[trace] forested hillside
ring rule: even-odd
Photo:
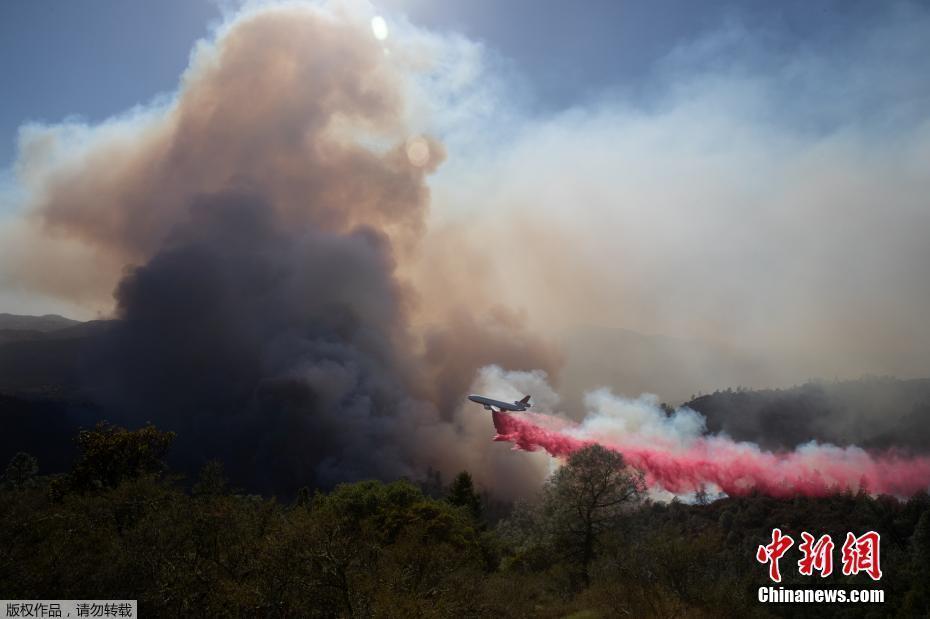
[[[835,381],[813,381],[787,389],[728,389],[692,398],[685,405],[706,416],[710,432],[725,432],[738,440],[749,440],[769,449],[789,449],[809,440],[879,449],[891,447],[908,448],[918,453],[930,450],[930,379],[903,380],[890,377],[864,377],[857,380]]]
[[[638,475],[623,467],[619,455],[596,447],[578,453],[548,481],[535,502],[508,507],[504,518],[487,517],[488,503],[464,472],[448,484],[425,489],[405,480],[346,484],[326,493],[301,490],[293,500],[247,494],[227,484],[221,462],[207,464],[196,479],[183,480],[163,464],[175,436],[150,426],[131,432],[105,424],[77,436],[78,457],[66,475],[40,476],[34,457],[17,453],[4,472],[0,505],[0,589],[10,598],[139,599],[141,616],[404,617],[570,617],[925,616],[930,610],[926,575],[930,569],[930,498],[925,494],[902,501],[889,497],[843,494],[827,498],[778,500],[757,496],[710,501],[700,496],[696,504],[650,502]],[[776,526],[800,540],[801,530],[842,540],[846,532],[880,532],[883,579],[875,584],[864,574],[843,577],[838,568],[828,579],[798,575],[795,548],[781,560],[784,585],[884,588],[887,602],[880,605],[762,605],[755,600],[757,587],[768,584],[767,568],[754,560],[757,546],[768,543]]]

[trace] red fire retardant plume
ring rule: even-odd
[[[846,450],[830,446],[816,445],[784,453],[765,452],[750,443],[738,443],[724,437],[715,436],[696,439],[685,447],[667,448],[633,444],[615,445],[600,441],[580,439],[571,435],[572,425],[564,423],[558,428],[544,428],[530,416],[493,412],[493,420],[497,434],[494,440],[512,442],[515,449],[530,451],[543,449],[554,457],[566,457],[575,451],[596,442],[621,453],[628,465],[643,472],[649,485],[677,493],[693,492],[704,485],[714,484],[729,495],[744,495],[754,491],[776,497],[830,495],[846,489],[855,490],[862,489],[871,493],[907,496],[930,487],[930,457],[902,457],[891,452],[876,455],[860,450]]]

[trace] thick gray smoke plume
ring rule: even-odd
[[[323,486],[360,477],[419,477],[431,466],[451,473],[483,458],[491,426],[475,442],[454,418],[456,407],[479,366],[495,361],[512,369],[557,368],[557,358],[544,343],[525,332],[513,311],[459,313],[414,328],[414,319],[429,303],[399,274],[402,261],[415,254],[430,203],[425,178],[444,158],[441,144],[406,127],[407,97],[413,88],[360,17],[303,6],[282,6],[243,14],[197,50],[175,99],[161,107],[84,132],[73,141],[54,128],[27,140],[20,165],[33,189],[32,219],[19,230],[20,245],[6,251],[19,264],[18,277],[52,293],[91,298],[116,281],[116,321],[89,353],[83,377],[88,390],[114,420],[132,424],[148,420],[179,433],[179,452],[191,468],[211,457],[222,457],[237,479],[257,488],[288,491],[305,484]],[[511,472],[513,486],[535,467],[523,464]]]

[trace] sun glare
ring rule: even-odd
[[[411,164],[417,167],[423,167],[429,162],[430,154],[428,143],[422,136],[415,136],[408,140],[406,146],[406,153]]]
[[[383,42],[389,36],[388,28],[386,20],[380,16],[374,16],[371,21],[371,25],[372,31],[376,39]]]

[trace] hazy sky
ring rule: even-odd
[[[384,4],[348,0],[368,37],[370,15],[384,13],[392,32],[382,51],[403,84],[404,109],[395,119],[411,134],[427,132],[443,143],[444,159],[428,183],[431,198],[415,254],[402,256],[400,272],[438,314],[463,306],[476,313],[498,302],[542,332],[582,323],[706,340],[790,359],[781,364],[817,376],[855,376],[863,372],[923,375],[930,371],[930,284],[925,271],[930,258],[930,89],[930,2],[675,1],[587,2],[385,0]],[[203,147],[192,136],[172,133],[183,98],[198,94],[196,79],[181,83],[198,40],[205,59],[219,38],[215,27],[238,10],[237,2],[100,2],[11,2],[0,5],[0,73],[4,79],[0,114],[0,308],[22,312],[55,311],[83,317],[106,311],[124,266],[148,260],[174,220],[139,231],[168,212],[183,212],[190,197],[246,177],[266,182],[282,169],[263,170],[289,143],[292,133],[275,134],[275,122],[296,111],[268,106],[282,116],[219,129],[217,154],[242,149],[241,157],[210,175],[187,175],[192,165],[171,168],[181,155],[197,160]],[[311,63],[322,53],[331,79],[350,56],[325,57],[327,40],[308,41],[291,63]],[[310,118],[317,102],[303,90],[319,85],[283,80],[276,104],[300,100]],[[12,173],[19,127],[26,127],[18,161],[19,187]],[[245,117],[257,107],[246,97],[228,103]],[[159,193],[163,188],[191,191],[174,202]],[[259,80],[268,66],[249,66],[242,75]],[[266,35],[262,49],[278,49],[273,35]],[[319,170],[300,170],[304,181]]]
[[[740,23],[768,42],[768,51],[810,47],[844,47],[879,11],[888,12],[890,3],[843,0],[812,2],[799,0],[771,1],[607,0],[580,2],[525,0],[493,1],[390,0],[379,4],[393,13],[406,13],[413,23],[443,32],[455,31],[482,42],[526,79],[534,108],[547,111],[570,107],[608,90],[633,98],[649,97],[657,66],[677,47],[729,23]],[[0,4],[0,70],[5,95],[0,100],[0,167],[7,168],[15,157],[17,128],[26,121],[57,122],[72,115],[93,123],[175,89],[193,47],[234,3],[204,0],[165,0],[158,2],[126,2],[122,0],[80,0],[76,1],[8,2]]]

